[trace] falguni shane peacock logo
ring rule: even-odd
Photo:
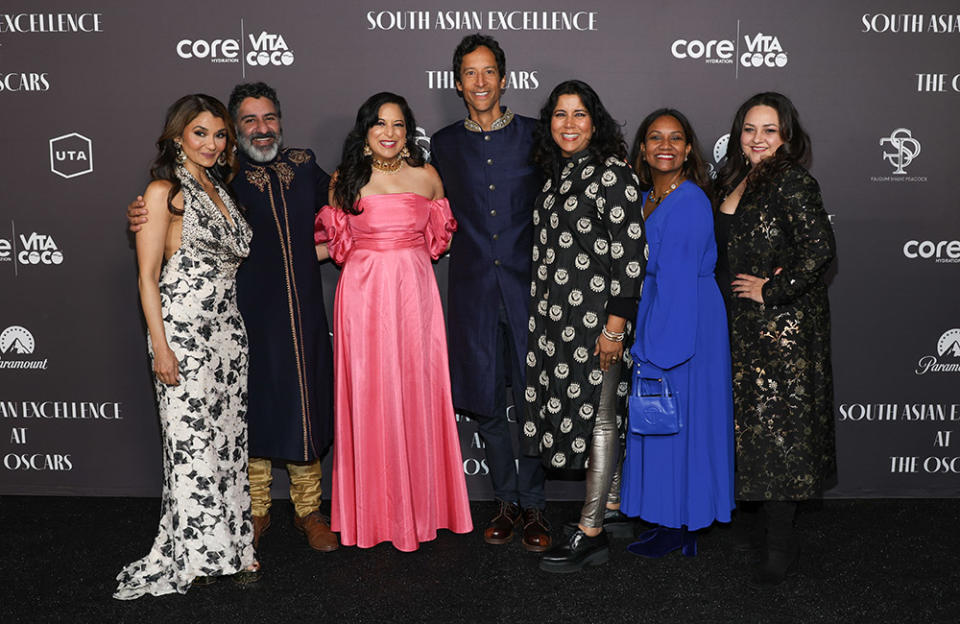
[[[24,327],[17,325],[13,325],[0,332],[0,370],[8,369],[19,370],[46,370],[48,361],[46,358],[42,359],[29,358],[35,353],[36,342],[32,333]]]
[[[937,355],[925,355],[919,359],[915,373],[920,376],[929,372],[934,373],[960,373],[960,328],[954,328],[946,331],[942,334],[937,342]]]

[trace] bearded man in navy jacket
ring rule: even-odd
[[[511,385],[514,406],[523,406],[532,240],[532,208],[541,183],[539,171],[530,163],[535,120],[518,115],[499,104],[506,83],[505,56],[497,41],[490,37],[476,34],[465,37],[455,51],[453,66],[457,90],[465,102],[469,115],[435,133],[431,140],[431,162],[439,171],[459,228],[450,252],[447,323],[454,405],[477,422],[485,445],[487,461],[499,507],[483,533],[487,543],[504,544],[512,540],[516,528],[520,528],[525,549],[540,552],[550,547],[550,528],[542,514],[545,505],[543,468],[538,457],[516,456],[507,413],[507,384]]]

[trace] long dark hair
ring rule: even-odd
[[[382,92],[369,97],[361,106],[357,113],[355,125],[346,137],[334,187],[334,201],[340,209],[350,214],[356,215],[361,213],[354,205],[359,197],[360,189],[370,181],[372,157],[363,154],[367,133],[378,121],[380,108],[385,104],[396,104],[400,108],[404,118],[406,129],[406,139],[405,144],[410,154],[405,160],[408,165],[416,167],[424,166],[424,158],[421,150],[416,143],[416,122],[410,107],[402,96],[388,92]]]
[[[589,114],[594,128],[594,133],[590,140],[587,149],[599,162],[611,156],[625,160],[627,152],[626,144],[619,125],[605,108],[596,92],[587,84],[578,80],[568,80],[557,85],[552,91],[540,112],[539,122],[535,129],[532,161],[539,166],[547,177],[552,177],[563,157],[560,149],[552,138],[551,129],[551,119],[560,95],[577,95]]]
[[[643,187],[649,189],[652,185],[652,176],[650,168],[643,157],[641,149],[650,126],[660,117],[667,116],[674,118],[681,126],[686,142],[691,148],[688,158],[683,162],[681,174],[709,194],[711,182],[702,153],[700,144],[691,124],[686,116],[678,110],[670,108],[660,108],[647,115],[641,123],[636,134],[630,151],[629,160],[634,168]]]
[[[168,180],[172,185],[167,197],[167,210],[176,215],[182,215],[184,211],[173,207],[172,199],[181,191],[181,183],[175,172],[178,166],[175,139],[181,138],[187,125],[204,111],[224,122],[227,138],[223,153],[226,159],[226,164],[221,166],[218,162],[206,170],[211,179],[226,190],[229,195],[235,199],[228,184],[235,174],[238,166],[235,150],[237,144],[235,130],[226,108],[217,98],[203,94],[192,94],[181,97],[168,108],[163,132],[156,142],[158,153],[151,167],[150,172],[152,180]]]
[[[762,179],[781,171],[794,164],[808,165],[811,158],[811,142],[800,122],[798,112],[788,97],[776,92],[763,92],[753,96],[741,105],[736,113],[730,133],[725,163],[718,172],[717,185],[720,195],[729,194],[740,182],[744,177],[749,175],[751,180]],[[774,154],[760,163],[752,170],[742,151],[740,140],[746,114],[755,106],[768,106],[774,109],[778,114],[780,138],[784,141]]]

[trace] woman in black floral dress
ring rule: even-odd
[[[731,130],[727,161],[717,177],[723,199],[717,218],[719,250],[718,275],[729,302],[736,429],[737,499],[748,502],[741,506],[741,517],[752,518],[743,546],[760,545],[764,533],[748,501],[762,501],[767,526],[760,563],[753,580],[761,584],[778,584],[795,568],[800,546],[793,527],[797,501],[819,496],[825,481],[835,473],[835,453],[829,305],[823,276],[834,258],[835,240],[817,182],[803,166],[810,158],[810,142],[789,99],[779,93],[762,93],[752,97],[739,108]]]
[[[608,552],[604,518],[619,514],[619,472],[629,372],[624,343],[628,343],[644,276],[646,249],[637,178],[625,161],[626,147],[621,132],[591,87],[577,80],[558,84],[541,111],[535,138],[534,159],[543,169],[546,181],[535,205],[533,258],[523,433],[526,454],[540,455],[546,465],[558,469],[587,469],[586,499],[578,526],[567,539],[546,552],[539,566],[548,572],[568,572],[607,561]]]

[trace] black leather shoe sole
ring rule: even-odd
[[[540,559],[539,568],[543,571],[551,573],[570,573],[577,572],[588,566],[597,566],[606,563],[609,559],[609,548],[605,546],[584,554],[576,559],[560,559],[556,560],[546,559]]]

